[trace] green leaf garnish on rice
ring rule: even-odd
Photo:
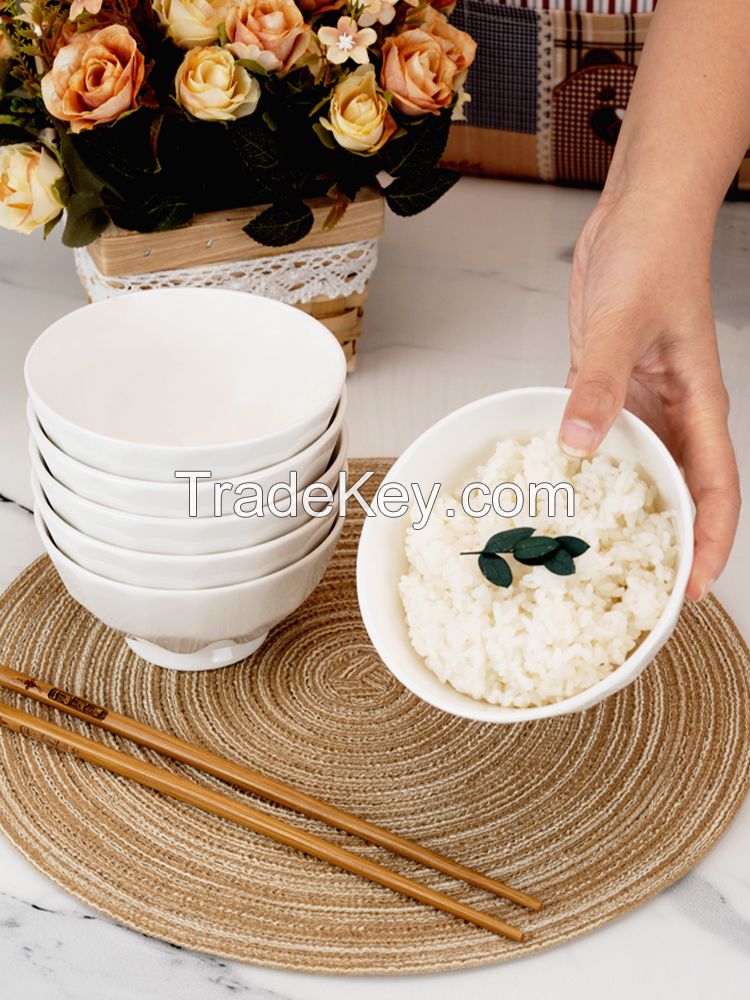
[[[513,578],[510,566],[500,553],[510,553],[519,563],[529,566],[543,565],[555,575],[564,576],[572,575],[575,571],[574,559],[587,551],[590,547],[588,543],[574,536],[561,536],[554,538],[547,536],[534,536],[535,528],[517,528],[497,533],[490,537],[481,551],[464,552],[460,555],[477,555],[480,571],[486,579],[494,585],[505,588],[511,585]]]

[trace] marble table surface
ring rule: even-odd
[[[750,800],[725,836],[704,861],[678,884],[629,915],[588,936],[536,956],[492,968],[436,976],[364,979],[305,976],[229,963],[142,937],[94,913],[54,886],[0,837],[0,996],[39,1000],[216,1000],[232,997],[259,1000],[366,1000],[388,996],[389,1000],[447,1000],[456,996],[553,995],[559,1000],[604,996],[612,1000],[666,997],[740,999],[750,992]],[[395,455],[434,420],[471,399],[506,387],[563,382],[567,366],[566,287],[574,239],[594,200],[592,192],[466,179],[429,212],[413,220],[389,219],[371,295],[357,372],[350,380],[350,424],[353,455]],[[53,239],[47,244],[1,232],[0,243],[0,491],[0,588],[41,552],[30,514],[22,361],[30,344],[49,322],[84,302],[69,253]],[[750,468],[750,205],[736,204],[723,208],[716,247],[716,311],[725,369],[733,401],[732,427],[743,473]],[[746,567],[750,561],[750,525],[743,519],[731,565],[715,590],[746,636],[750,636]]]

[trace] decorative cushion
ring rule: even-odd
[[[444,161],[466,173],[522,177],[569,184],[601,186],[606,177],[656,0],[459,0],[451,21],[478,40],[477,57],[466,82],[471,99],[466,106],[466,121],[454,123]],[[750,191],[750,159],[745,159],[733,186],[736,192]]]

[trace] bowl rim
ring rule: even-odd
[[[313,527],[321,522],[325,523],[335,513],[335,509],[321,517],[312,517],[289,532],[254,545],[218,552],[190,554],[170,553],[157,553],[134,549],[129,549],[96,538],[87,534],[65,520],[54,508],[47,498],[35,469],[31,469],[31,484],[35,510],[40,506],[42,519],[47,527],[48,515],[61,525],[62,529],[82,538],[96,550],[101,550],[102,555],[117,553],[117,558],[136,559],[152,565],[162,563],[176,569],[198,561],[205,567],[212,562],[219,564],[228,560],[242,559],[251,553],[264,555],[274,550],[274,546],[281,548],[283,543],[298,543],[303,532],[314,534]],[[334,492],[335,505],[338,501],[338,487]]]
[[[338,340],[325,325],[310,314],[280,301],[251,293],[228,289],[186,287],[182,288],[152,289],[130,292],[96,302],[89,302],[54,320],[31,344],[24,361],[24,380],[28,394],[37,412],[47,412],[62,426],[103,446],[138,452],[144,459],[159,460],[168,455],[198,455],[208,451],[226,454],[237,450],[268,445],[275,441],[304,432],[328,407],[328,403],[309,413],[307,417],[273,433],[235,441],[202,445],[163,445],[136,442],[103,434],[82,426],[63,416],[42,400],[33,385],[29,372],[35,351],[40,350],[43,341],[54,336],[61,325],[82,312],[110,308],[123,299],[172,296],[185,297],[186,293],[193,296],[217,295],[243,297],[244,301],[260,301],[272,309],[292,315],[310,328],[310,334],[318,336],[321,342],[338,348],[338,353],[332,350],[332,359],[339,369],[336,392],[332,398],[337,400],[346,381],[347,372],[345,355]]]
[[[215,520],[234,521],[244,520],[234,513],[224,513],[221,518],[205,517],[192,518],[137,514],[124,511],[88,499],[78,494],[58,481],[45,466],[43,458],[34,439],[30,435],[28,443],[32,466],[44,488],[42,477],[46,476],[54,482],[56,488],[62,491],[83,507],[103,511],[107,517],[112,516],[119,522],[132,524],[145,522],[153,528],[167,524],[183,524],[189,521],[198,524],[202,522],[210,523]],[[338,465],[338,472],[344,468],[348,457],[349,435],[347,425],[343,423],[328,465],[319,479],[319,482]]]
[[[327,545],[336,545],[344,525],[345,517],[335,517],[333,526],[318,545],[301,559],[270,574],[251,580],[233,584],[215,587],[188,589],[148,588],[113,580],[95,573],[81,566],[64,554],[54,542],[39,511],[34,510],[34,520],[43,545],[50,559],[54,562],[59,559],[66,568],[97,586],[122,594],[136,595],[140,598],[191,600],[220,597],[226,595],[251,593],[269,582],[276,583],[285,576],[290,576],[309,565]]]
[[[184,483],[155,481],[123,476],[100,469],[83,462],[68,454],[51,439],[45,430],[34,407],[31,395],[27,398],[26,415],[31,435],[38,450],[45,461],[38,438],[44,438],[44,446],[49,448],[62,461],[77,469],[83,470],[83,474],[98,479],[116,489],[122,484],[137,484],[138,488],[155,494],[167,490],[176,492],[185,489]],[[231,477],[218,477],[203,481],[201,485],[207,486],[217,482],[230,482],[234,485],[246,481],[253,481],[253,477],[280,475],[289,470],[289,463],[304,460],[323,441],[333,436],[335,449],[335,441],[343,426],[348,404],[348,392],[345,384],[335,406],[330,422],[325,430],[308,445],[288,458],[272,465]],[[144,516],[165,516],[163,515],[140,515]]]
[[[423,687],[419,677],[394,654],[390,663],[387,657],[389,644],[379,618],[373,611],[369,588],[370,576],[366,569],[368,547],[375,544],[375,519],[365,520],[358,548],[356,572],[358,601],[361,615],[370,639],[384,664],[405,687],[422,700],[450,714],[479,721],[509,724],[562,716],[584,710],[623,687],[627,677],[642,663],[648,663],[658,651],[672,632],[682,605],[693,559],[693,516],[692,501],[683,477],[674,459],[658,435],[633,413],[623,408],[614,423],[625,425],[650,441],[665,464],[677,487],[678,501],[675,517],[680,536],[678,540],[678,563],[674,583],[666,605],[654,626],[623,662],[602,680],[577,694],[549,705],[526,708],[511,708],[472,698],[431,674],[433,678],[451,695],[461,696],[467,703],[460,706],[448,705]],[[463,414],[489,406],[499,398],[508,399],[543,395],[561,400],[570,396],[570,389],[553,386],[532,386],[507,390],[481,397],[451,412],[430,426],[406,448],[384,476],[383,483],[399,481],[400,470],[422,446],[426,440],[433,437]]]

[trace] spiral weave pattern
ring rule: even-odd
[[[173,943],[252,963],[317,973],[423,973],[495,963],[560,943],[617,917],[675,881],[702,857],[727,827],[750,784],[750,657],[732,622],[715,599],[686,607],[672,640],[636,683],[584,714],[506,727],[472,722],[442,713],[413,697],[383,667],[367,638],[357,608],[354,569],[360,522],[353,511],[327,576],[309,600],[245,663],[216,672],[189,674],[161,670],[138,659],[115,634],[69,598],[46,557],[31,565],[0,599],[0,657],[4,662],[264,771],[542,897],[547,906],[536,915],[222,784],[216,780],[32,702],[3,693],[10,703],[228,793],[506,919],[528,933],[524,945],[513,944],[36,742],[0,730],[0,828],[39,869],[76,896],[131,928]],[[388,462],[352,462],[355,478],[367,467],[386,471]]]

